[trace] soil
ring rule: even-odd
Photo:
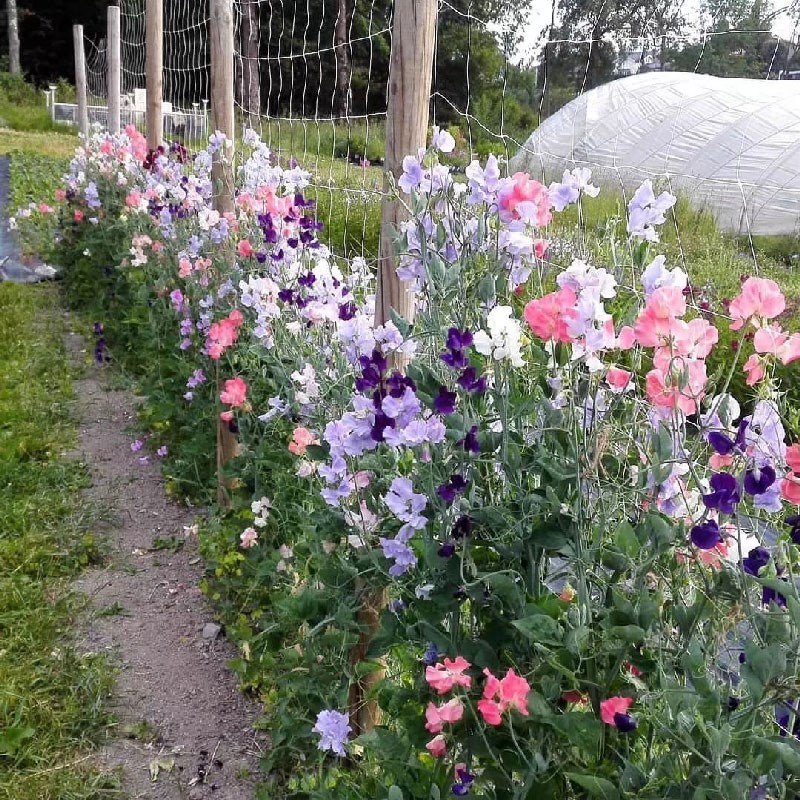
[[[131,452],[137,400],[132,394],[109,387],[102,367],[89,367],[75,381],[80,428],[77,457],[87,464],[94,482],[86,492],[87,501],[112,510],[112,521],[107,532],[108,557],[102,567],[85,573],[75,587],[89,595],[93,609],[83,645],[88,651],[108,653],[120,668],[111,707],[119,721],[99,755],[99,768],[122,771],[123,787],[131,798],[154,800],[248,800],[254,797],[259,780],[258,757],[265,741],[252,730],[259,713],[258,705],[240,693],[234,674],[225,665],[237,653],[213,621],[213,616],[198,587],[202,570],[192,527],[199,512],[176,504],[166,496],[156,456],[144,465],[138,460],[145,452]],[[80,367],[85,363],[85,346],[79,336],[70,333],[67,344],[71,358]],[[174,538],[180,549],[153,549],[155,538]]]

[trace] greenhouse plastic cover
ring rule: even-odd
[[[726,78],[688,73],[653,72],[616,80],[583,94],[543,122],[511,160],[511,172],[524,171],[540,179],[559,180],[564,170],[579,166],[591,167],[596,185],[633,191],[644,179],[651,178],[657,186],[687,197],[696,209],[709,208],[722,230],[753,235],[796,234],[800,229],[800,82]]]

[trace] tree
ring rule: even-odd
[[[675,69],[725,77],[764,78],[771,70],[776,72],[785,66],[775,64],[775,57],[781,52],[788,56],[787,50],[779,51],[780,40],[776,40],[769,32],[774,15],[761,0],[705,0],[702,10],[706,34],[700,41],[672,51],[669,58]]]
[[[662,65],[665,59],[667,37],[684,29],[683,0],[562,0],[559,7],[560,23],[550,28],[550,42],[545,46],[546,72],[548,78],[557,84],[567,82],[580,91],[593,88],[613,77],[618,53],[632,40],[639,42],[650,40],[661,43]]]

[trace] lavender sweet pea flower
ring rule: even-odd
[[[398,182],[399,187],[405,194],[410,194],[412,190],[421,186],[423,182],[425,175],[424,171],[418,159],[410,155],[404,157],[402,164],[403,169],[403,173]]]
[[[311,730],[321,737],[317,747],[321,750],[331,752],[342,757],[346,755],[344,747],[347,741],[351,728],[347,714],[333,710],[323,710],[318,714],[315,726]]]

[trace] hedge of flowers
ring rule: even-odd
[[[70,295],[104,310],[94,354],[134,365],[149,400],[143,414],[149,441],[182,492],[213,488],[213,434],[218,419],[237,436],[240,452],[225,468],[232,500],[205,523],[201,543],[209,568],[205,585],[242,652],[235,664],[245,686],[260,694],[273,746],[264,761],[274,781],[264,797],[437,798],[449,795],[491,798],[791,798],[800,792],[799,646],[800,444],[788,441],[778,371],[800,358],[800,337],[780,328],[785,301],[777,283],[753,276],[719,309],[695,306],[687,274],[658,255],[659,229],[676,199],[645,182],[628,203],[627,228],[600,265],[579,250],[550,256],[547,229],[553,215],[598,194],[587,169],[574,169],[549,188],[520,173],[506,178],[493,156],[456,179],[438,157],[453,147],[450,135],[435,128],[431,148],[406,157],[396,189],[409,214],[397,235],[397,274],[417,291],[417,317],[376,322],[373,269],[360,258],[344,262],[320,243],[314,205],[304,194],[311,176],[297,165],[283,166],[252,131],[243,138],[233,213],[214,211],[211,165],[225,148],[220,135],[194,156],[177,144],[149,154],[139,133],[95,134],[78,150],[61,192],[15,220],[30,242],[55,235]],[[737,343],[711,361],[721,331]],[[363,706],[381,709],[377,725],[363,725]],[[739,374],[749,393],[728,391]]]

